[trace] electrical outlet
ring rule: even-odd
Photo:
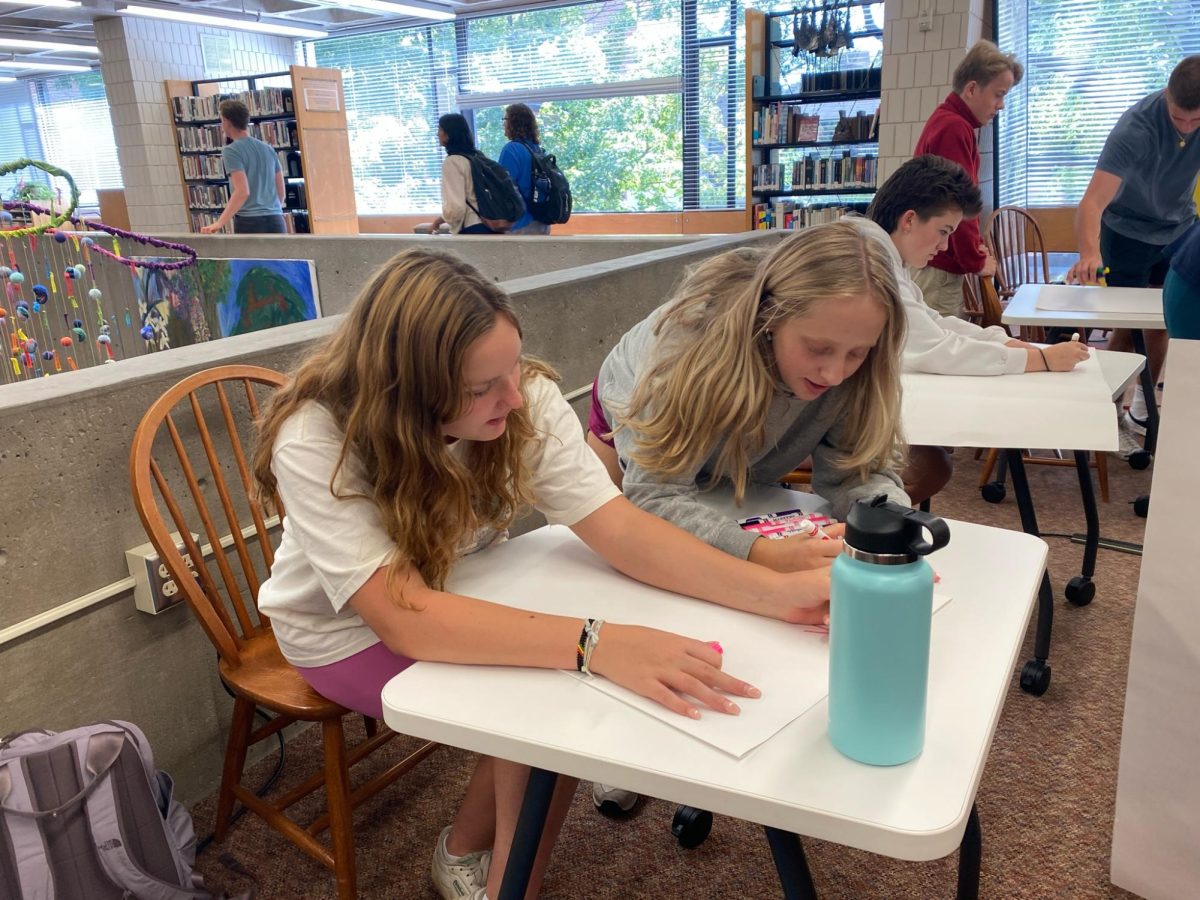
[[[150,542],[126,551],[128,569],[135,582],[134,596],[136,609],[151,614],[157,614],[175,606],[183,599],[180,588]],[[194,563],[186,552],[185,545],[178,534],[172,534],[173,538],[189,569],[194,571]],[[198,540],[198,535],[192,534],[193,541]]]

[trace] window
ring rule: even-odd
[[[23,158],[43,159],[41,146],[28,83],[18,83],[0,85],[0,156],[5,161],[13,161]],[[30,168],[0,177],[0,193],[4,199],[13,199],[20,184],[34,182],[45,183],[47,176],[38,170]]]
[[[305,54],[310,63],[343,70],[358,206],[362,212],[436,212],[440,203],[440,169],[443,155],[436,142],[436,120],[443,113],[460,110],[474,122],[478,146],[494,158],[504,141],[500,109],[510,102],[526,102],[537,112],[548,146],[571,181],[577,211],[635,211],[741,207],[744,202],[742,0],[593,0],[581,3],[306,43]]]
[[[1138,99],[1164,87],[1171,70],[1182,57],[1200,52],[1200,4],[1186,0],[997,0],[999,46],[1017,54],[1027,68],[1023,81],[1010,94],[999,120],[999,202],[1027,206],[1075,206],[1086,188],[1107,135],[1121,114]]]

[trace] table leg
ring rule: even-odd
[[[808,867],[800,838],[794,833],[770,827],[765,827],[766,834],[783,888],[785,900],[817,900],[817,896]]]
[[[532,767],[518,819],[511,849],[497,900],[524,900],[551,801],[558,778],[556,773]]]
[[[982,847],[981,842],[981,831],[977,807],[973,804],[960,846],[960,853],[957,884],[956,900],[978,900],[979,892]]]
[[[1038,616],[1036,628],[1034,658],[1026,663],[1021,671],[1020,683],[1022,690],[1037,696],[1044,694],[1050,682],[1051,668],[1048,662],[1051,640],[1054,604],[1052,589],[1047,571],[1043,575],[1039,591]],[[1024,532],[1036,536],[1040,535],[1026,474],[1021,449],[1007,449],[1005,451]]]
[[[1095,586],[1092,581],[1100,536],[1098,514],[1091,476],[1087,451],[1075,450],[1074,454],[1086,524],[1086,534],[1081,575],[1072,578],[1066,586],[1065,593],[1067,600],[1076,606],[1084,606],[1091,602],[1095,594]]]
[[[1159,425],[1159,411],[1157,405],[1155,386],[1155,374],[1152,372],[1147,350],[1143,329],[1133,329],[1130,334],[1135,351],[1146,358],[1146,364],[1138,376],[1142,387],[1146,403],[1148,418],[1147,431],[1144,443],[1144,448],[1149,454],[1153,454],[1156,449],[1157,433]]]

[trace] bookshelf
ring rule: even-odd
[[[264,141],[276,150],[285,178],[284,216],[290,233],[358,234],[341,71],[292,65],[288,71],[230,78],[189,81],[167,80],[165,85],[175,136],[183,194],[192,232],[216,219],[229,199],[229,189],[220,154],[225,141],[219,125],[218,106],[222,99],[241,98],[250,109],[249,135]]]
[[[794,228],[835,220],[848,211],[866,209],[878,180],[878,135],[881,89],[883,0],[811,0],[785,12],[746,11],[746,185],[747,229]],[[826,14],[842,17],[841,39],[832,43],[809,26],[826,21]]]

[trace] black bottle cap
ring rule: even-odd
[[[853,504],[847,517],[844,537],[846,544],[858,551],[873,554],[918,557],[946,546],[950,537],[949,528],[944,521],[928,513],[889,501],[882,493],[869,501],[859,501]],[[929,530],[932,541],[925,540],[924,530]]]

